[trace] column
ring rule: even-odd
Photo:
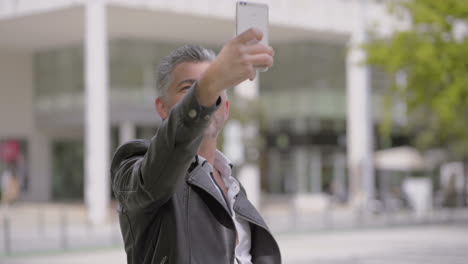
[[[319,148],[312,148],[310,152],[310,166],[311,188],[312,193],[317,194],[321,193],[322,191],[322,158],[321,153]]]
[[[36,130],[29,138],[28,142],[28,152],[26,156],[26,164],[29,165],[28,171],[26,172],[28,180],[28,189],[24,199],[34,201],[49,201],[51,197],[51,185],[52,171],[51,167],[52,163],[52,146],[49,137],[45,135],[40,131]]]
[[[280,192],[283,188],[282,176],[281,173],[282,173],[281,166],[282,166],[281,161],[281,155],[279,151],[273,149],[268,152],[269,160],[269,164],[268,175],[265,176],[268,177],[268,182],[270,190],[274,192]]]
[[[121,123],[119,127],[119,145],[121,145],[135,139],[136,137],[136,128],[133,122],[129,121],[125,121]]]
[[[366,41],[366,0],[361,0],[357,5],[355,15],[355,21],[351,21],[352,25],[352,33],[348,45],[349,49],[347,59],[347,137],[348,165],[350,178],[351,200],[355,206],[361,206],[374,196],[373,148],[373,142],[371,98],[371,92],[369,71],[368,67],[359,65],[365,58],[365,52],[357,46]]]
[[[307,187],[308,165],[308,155],[306,147],[301,146],[294,148],[293,153],[294,157],[293,162],[295,168],[294,171],[297,186],[296,190],[298,194],[302,194],[307,192]]]
[[[238,177],[240,181],[244,187],[251,202],[257,209],[260,204],[261,200],[260,177],[260,171],[259,167],[257,163],[248,163],[244,164],[239,168]],[[258,73],[257,77],[252,81],[247,80],[240,84],[235,88],[235,93],[239,96],[249,100],[252,100],[258,97],[259,86]],[[247,141],[251,140],[255,137],[258,132],[258,127],[255,119],[251,123],[244,126],[242,138],[246,139]],[[243,142],[239,142],[239,144],[243,144]],[[250,146],[246,146],[247,148]]]
[[[343,153],[335,153],[333,162],[333,195],[341,200],[345,198],[346,196],[346,181],[345,177],[346,173],[346,159]]]
[[[109,121],[108,68],[108,58],[107,21],[106,6],[103,1],[87,1],[85,9],[85,96],[86,103],[85,114],[85,201],[90,221],[95,224],[102,223],[107,215],[110,199],[109,161],[110,127]]]
[[[295,177],[296,181],[296,190],[298,194],[307,192],[307,182],[309,165],[308,154],[308,150],[306,146],[295,146],[292,151],[294,156],[293,160]],[[307,132],[307,123],[305,119],[299,116],[296,116],[293,121],[293,130],[295,134],[300,135],[305,135]]]

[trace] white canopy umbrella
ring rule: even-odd
[[[423,156],[415,149],[411,147],[407,146],[403,146],[394,148],[386,149],[375,152],[374,160],[375,162],[375,167],[382,170],[403,171],[423,170],[427,168],[427,163]]]

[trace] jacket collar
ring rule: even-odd
[[[200,159],[197,154],[197,156],[195,156],[192,164],[189,170],[189,174],[187,178],[187,182],[192,185],[196,186],[202,189],[210,195],[217,200],[217,201],[225,210],[228,214],[232,216],[232,214],[226,202],[220,193],[213,184],[212,180],[209,178],[212,168],[208,165],[208,161]],[[233,207],[235,213],[244,218],[248,221],[265,229],[269,231],[267,226],[263,219],[255,208],[248,199],[244,189],[240,188],[243,189],[239,192]],[[232,168],[231,164],[228,165]]]
[[[232,174],[232,171],[233,165],[229,159],[220,151],[216,150],[215,154],[215,158],[213,166],[209,163],[205,164],[211,169],[215,168],[216,169],[221,172],[221,175],[225,183]],[[198,155],[193,159],[197,159],[197,162],[203,164],[206,160],[203,156],[199,155]]]
[[[205,160],[200,163],[200,159],[196,156],[189,170],[189,174],[187,178],[187,182],[192,185],[199,187],[210,195],[217,200],[220,205],[224,208],[229,215],[232,215],[224,198],[220,192],[216,188],[212,181],[209,177],[211,177],[211,169],[209,165],[208,167],[208,162]]]

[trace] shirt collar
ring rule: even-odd
[[[231,162],[221,151],[217,150],[216,150],[214,163],[214,167],[209,163],[207,161],[203,156],[199,155],[195,158],[196,161],[198,157],[198,161],[200,165],[206,162],[211,168],[211,169],[216,168],[221,174],[221,175],[225,180],[232,176],[232,170],[233,166]]]
[[[224,182],[228,190],[228,195],[231,199],[235,199],[240,189],[238,181],[231,175],[233,166],[229,159],[220,151],[216,150],[214,163],[214,167],[219,171]],[[200,165],[206,164],[206,166],[209,166],[210,171],[213,171],[213,166],[202,156],[198,155],[194,158],[198,159]],[[215,184],[214,180],[212,178],[213,184]],[[232,207],[232,202],[230,202],[230,203]],[[222,191],[219,189],[220,193]]]

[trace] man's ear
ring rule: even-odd
[[[155,101],[155,106],[156,110],[160,116],[162,120],[165,120],[168,116],[168,108],[165,102],[159,97],[157,97]]]

